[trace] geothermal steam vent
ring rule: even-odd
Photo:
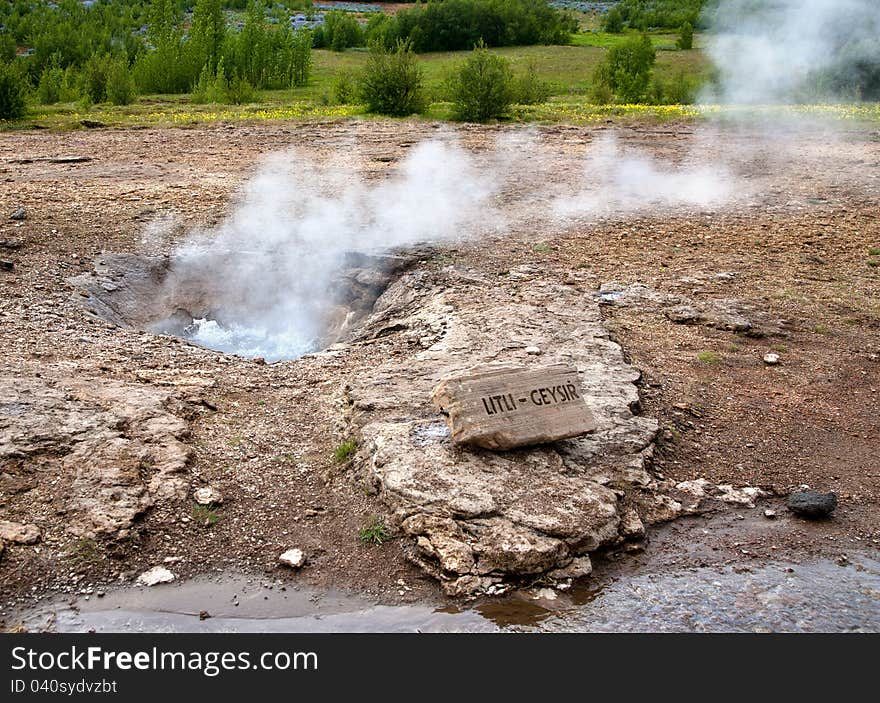
[[[262,284],[279,265],[265,253],[201,251],[198,255],[144,256],[129,254],[106,254],[95,261],[94,272],[70,279],[75,295],[92,314],[119,326],[178,336],[208,348],[247,357],[262,357],[269,361],[293,359],[350,337],[373,307],[376,300],[410,260],[399,256],[347,253],[322,283],[325,295],[315,296],[315,281],[301,282],[280,276],[285,285],[267,286]]]

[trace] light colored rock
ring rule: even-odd
[[[763,514],[766,518],[770,519],[774,519],[778,516],[777,515],[776,511],[771,509],[765,509]]]
[[[501,450],[546,443],[578,436],[594,431],[598,425],[584,399],[576,367],[567,363],[543,366],[495,365],[477,366],[443,379],[435,388],[432,395],[435,407],[445,415],[454,441],[490,449]]]
[[[138,585],[149,586],[154,586],[160,584],[173,582],[176,578],[174,574],[164,566],[155,566],[140,575],[136,582]]]
[[[45,369],[40,377],[19,374],[0,378],[0,407],[20,410],[4,414],[0,427],[0,466],[23,460],[40,468],[40,474],[59,477],[50,495],[59,499],[65,512],[65,526],[69,532],[79,537],[94,538],[100,535],[119,535],[158,500],[185,498],[188,488],[187,466],[192,452],[186,442],[190,427],[182,416],[187,412],[186,405],[170,390],[86,376],[57,376]],[[43,488],[38,484],[34,490],[38,496]]]
[[[305,563],[305,555],[303,551],[297,548],[293,548],[286,551],[279,556],[279,562],[284,565],[294,569],[300,569]]]
[[[204,486],[195,490],[193,494],[194,499],[197,504],[206,506],[214,504],[219,504],[223,502],[223,497],[219,490],[212,486]]]
[[[527,346],[524,350],[525,353],[529,355],[538,355],[542,354],[542,350],[536,346]]]
[[[620,535],[626,539],[632,540],[644,538],[646,532],[645,527],[637,512],[632,509],[628,509],[622,512],[621,518]]]
[[[41,531],[35,524],[25,524],[2,520],[0,523],[0,540],[21,544],[31,545],[39,541],[41,537]]]
[[[778,365],[780,362],[780,355],[772,352],[768,352],[763,356],[763,360],[765,364],[773,366],[774,365]]]
[[[716,487],[717,491],[717,498],[724,502],[752,508],[756,499],[767,494],[760,489],[755,487],[747,487],[736,488],[731,485],[721,484]]]
[[[548,576],[554,579],[561,580],[583,578],[591,574],[593,569],[591,560],[589,556],[585,555],[576,558],[568,565],[549,572]]]
[[[533,599],[538,600],[557,600],[558,595],[554,589],[545,587],[544,588],[536,589],[532,595]]]
[[[640,374],[625,363],[621,348],[609,339],[597,303],[570,286],[540,279],[540,269],[504,280],[450,268],[439,271],[412,270],[388,288],[353,343],[400,334],[414,351],[389,358],[378,366],[350,379],[340,400],[352,435],[360,435],[359,467],[377,490],[404,534],[416,543],[409,556],[422,568],[439,579],[446,593],[458,595],[504,591],[504,581],[550,572],[572,565],[572,558],[618,542],[621,537],[620,497],[632,491],[650,493],[655,479],[646,471],[658,425],[653,419],[632,414],[640,401],[635,384]],[[597,422],[593,433],[540,446],[497,452],[454,443],[450,430],[430,403],[431,391],[440,381],[477,365],[521,363],[524,338],[542,350],[546,365],[563,364],[577,369],[584,402]]]

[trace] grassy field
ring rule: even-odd
[[[334,82],[342,71],[355,76],[367,61],[368,51],[355,49],[340,53],[320,49],[313,52],[313,71],[309,84],[302,88],[259,92],[254,103],[239,106],[222,104],[194,105],[188,95],[162,95],[142,96],[133,105],[118,107],[103,104],[85,108],[75,103],[49,106],[33,105],[26,119],[11,123],[0,122],[0,130],[33,127],[65,130],[83,127],[83,120],[110,126],[152,126],[196,124],[215,121],[285,119],[328,119],[366,116],[362,105],[334,104]],[[522,72],[532,63],[541,78],[549,83],[552,97],[540,105],[515,106],[510,117],[515,121],[553,123],[587,123],[609,119],[624,120],[632,119],[645,120],[694,119],[721,108],[688,106],[592,105],[587,96],[593,71],[611,46],[623,40],[623,36],[589,32],[577,35],[573,44],[568,46],[507,47],[493,50],[511,60],[515,72]],[[444,52],[420,55],[431,104],[425,116],[430,119],[450,119],[452,111],[443,87],[446,79],[468,52]],[[667,79],[682,73],[699,81],[705,80],[710,68],[709,61],[698,48],[690,51],[658,50],[655,71],[659,78]],[[798,111],[817,111],[848,119],[880,121],[877,105],[850,106],[813,106],[786,109]],[[674,47],[675,34],[655,34],[652,39],[658,47]]]

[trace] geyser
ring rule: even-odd
[[[370,313],[377,298],[411,261],[403,256],[368,254],[349,252],[341,256],[337,272],[327,277],[323,295],[311,298],[297,297],[288,308],[288,315],[279,314],[279,307],[291,292],[282,286],[271,293],[259,286],[233,286],[221,273],[230,266],[229,257],[234,257],[236,268],[273,275],[271,258],[261,253],[216,251],[191,260],[175,256],[144,256],[129,254],[107,254],[96,260],[94,273],[70,279],[77,296],[90,312],[119,326],[182,337],[201,346],[242,356],[273,361],[294,359],[349,337]]]

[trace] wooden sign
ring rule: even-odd
[[[445,415],[454,441],[492,449],[507,449],[550,442],[585,434],[595,430],[597,424],[583,397],[576,368],[568,363],[542,366],[487,365],[473,368],[442,380],[433,390],[433,401],[438,410]]]

